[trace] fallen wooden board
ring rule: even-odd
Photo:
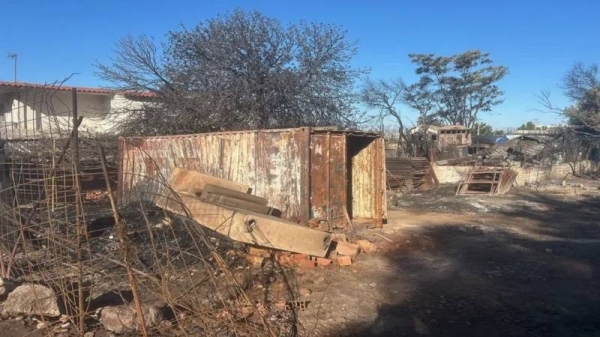
[[[204,190],[207,185],[212,185],[244,193],[248,193],[251,188],[247,185],[224,179],[219,178],[201,173],[196,171],[192,171],[180,168],[174,168],[168,182],[172,190],[179,191],[187,191],[191,189],[196,190]]]
[[[229,198],[239,199],[248,202],[265,206],[268,204],[268,200],[265,198],[234,190],[210,184],[206,184],[203,190],[200,191],[203,196],[206,194],[219,195],[225,196]]]
[[[509,191],[518,174],[517,172],[509,168],[505,167],[496,168],[492,167],[475,167],[465,172],[462,180],[457,184],[456,195],[477,194],[487,194],[491,195],[496,194],[504,194]]]
[[[166,197],[159,198],[155,205],[179,215],[190,216],[199,224],[229,237],[234,240],[265,247],[321,257],[325,257],[332,239],[331,234],[301,226],[293,222],[267,215],[240,209],[225,207],[199,200],[195,197],[182,193],[177,193],[178,198]]]
[[[244,193],[249,193],[250,187],[247,185],[224,179],[223,179],[193,171],[180,168],[173,168],[170,178],[163,194],[157,198],[156,203],[165,203],[165,198],[177,198],[172,193],[172,191],[182,192],[186,193],[190,191],[201,191],[208,185],[219,186],[231,190]]]
[[[222,195],[214,194],[204,191],[199,198],[200,200],[205,201],[211,203],[218,204],[227,207],[231,207],[250,211],[262,214],[271,214],[271,207],[264,205],[254,203],[243,200],[230,197]]]

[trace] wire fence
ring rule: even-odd
[[[82,135],[77,131],[82,119],[78,115],[75,91],[70,119],[64,117],[59,128],[48,104],[48,113],[36,119],[46,126],[24,134],[27,127],[11,122],[5,124],[2,132],[0,194],[0,276],[18,283],[32,283],[45,285],[56,292],[62,316],[59,321],[70,321],[79,334],[99,327],[104,308],[121,305],[131,306],[136,314],[137,322],[135,329],[141,335],[169,335],[176,330],[178,335],[241,336],[295,336],[295,312],[288,307],[295,297],[290,280],[294,276],[273,258],[267,260],[258,274],[249,267],[242,246],[213,232],[206,231],[189,217],[175,215],[142,200],[118,207],[115,198],[118,153],[117,142],[114,137]],[[147,308],[151,305],[160,308],[163,322],[155,325]],[[268,287],[252,288],[252,282],[262,282],[266,274]],[[162,177],[159,183],[170,189]]]

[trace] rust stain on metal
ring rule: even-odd
[[[343,215],[343,206],[345,206],[347,201],[346,158],[345,135],[328,133],[326,134],[316,134],[311,136],[311,218],[318,218],[331,221],[335,223],[342,223],[345,221]]]
[[[311,196],[311,209],[310,218],[326,219],[327,217],[326,197],[328,188],[326,178],[327,180],[327,170],[329,154],[329,150],[327,146],[325,135],[311,135],[311,165],[310,169],[311,173]]]
[[[269,206],[281,210],[284,217],[314,217],[335,221],[343,219],[343,211],[346,207],[353,217],[368,218],[379,220],[385,216],[385,198],[377,189],[383,189],[385,176],[380,158],[385,158],[376,151],[383,151],[382,140],[377,135],[357,132],[313,131],[308,128],[249,131],[141,138],[120,138],[119,194],[122,205],[143,198],[154,202],[164,188],[173,169],[178,167],[245,184],[251,187],[252,193],[269,199]]]

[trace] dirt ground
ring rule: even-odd
[[[306,310],[299,311],[297,335],[310,337],[358,336],[600,336],[600,180],[573,179],[567,182],[550,182],[542,185],[512,190],[504,196],[454,196],[454,186],[445,186],[431,191],[414,193],[395,199],[388,212],[388,223],[381,229],[357,228],[356,238],[364,238],[376,243],[380,249],[373,255],[359,254],[352,266],[290,270],[295,276],[291,281],[299,300],[308,302]],[[29,319],[17,320],[0,321],[0,336],[45,336],[43,331],[35,331],[36,322]],[[270,280],[281,278],[280,274],[267,274],[265,265],[251,270],[256,277],[247,291],[266,292],[259,276],[263,276]],[[99,330],[95,337],[109,336],[108,332]]]
[[[564,187],[560,183],[512,190],[505,196],[454,196],[453,186],[399,198],[397,209],[389,210],[389,223],[382,229],[361,229],[357,234],[378,244],[382,249],[372,256],[361,254],[353,266],[334,269],[306,269],[298,271],[298,286],[309,304],[308,309],[299,313],[299,335],[307,336],[600,336],[600,194],[598,181],[571,181]]]

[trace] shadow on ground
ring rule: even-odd
[[[394,250],[385,253],[393,269],[391,274],[406,279],[407,274],[413,284],[411,292],[406,296],[395,296],[403,287],[394,276],[387,278],[377,290],[389,298],[388,304],[379,306],[376,320],[368,325],[357,323],[346,324],[346,329],[329,334],[334,336],[600,336],[600,220],[600,198],[572,198],[526,193],[521,196],[522,203],[502,210],[497,214],[467,223],[419,227],[419,234],[403,242]],[[393,297],[404,299],[397,303]]]

